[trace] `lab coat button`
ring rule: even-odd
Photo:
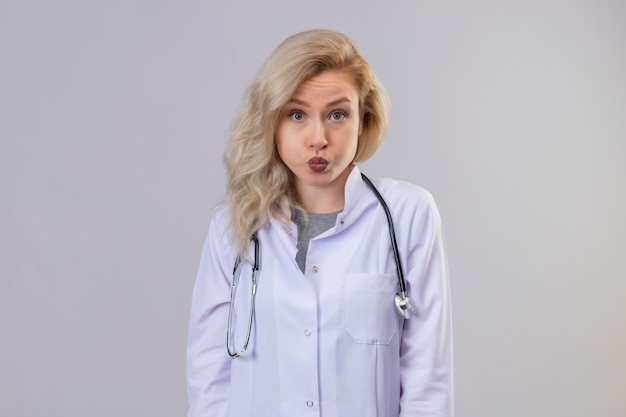
[[[312,269],[313,272],[316,273],[320,270],[319,269],[318,266],[313,266]]]
[[[308,329],[306,329],[304,333],[306,337],[307,336],[309,336],[313,333]]]
[[[342,218],[340,220],[340,224],[343,225],[344,225],[345,220]]]
[[[313,408],[314,402],[309,400],[306,404],[307,404],[307,407],[311,408],[312,406]]]

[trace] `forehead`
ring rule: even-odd
[[[342,95],[358,96],[358,89],[354,77],[350,72],[339,70],[326,70],[311,77],[303,82],[296,90],[293,96],[295,98],[310,95]]]

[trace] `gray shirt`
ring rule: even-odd
[[[294,210],[292,216],[292,221],[297,225],[298,233],[297,251],[296,256],[296,261],[301,271],[304,273],[306,265],[306,256],[310,240],[326,231],[335,225],[337,217],[341,211],[325,214],[307,214],[308,218],[308,224],[306,223],[305,216],[300,210]]]

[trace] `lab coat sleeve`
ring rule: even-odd
[[[401,375],[401,417],[452,417],[454,413],[453,406],[453,370],[451,313],[449,283],[445,244],[440,216],[431,195],[426,193],[412,216],[408,216],[409,234],[405,248],[407,252],[407,283],[409,295],[415,311],[411,318],[405,321],[402,338],[400,359]]]
[[[187,379],[189,406],[188,417],[222,417],[227,415],[228,407],[230,372],[230,359],[226,353],[226,333],[231,281],[234,258],[232,247],[229,243],[230,239],[225,232],[226,216],[216,211],[213,217],[205,243],[192,297],[187,348]]]

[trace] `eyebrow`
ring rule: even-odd
[[[326,104],[326,107],[330,107],[344,102],[352,103],[350,99],[346,97],[342,97],[340,98],[332,101]],[[293,103],[305,106],[311,106],[305,101],[301,100],[297,98],[291,98],[288,103]]]

